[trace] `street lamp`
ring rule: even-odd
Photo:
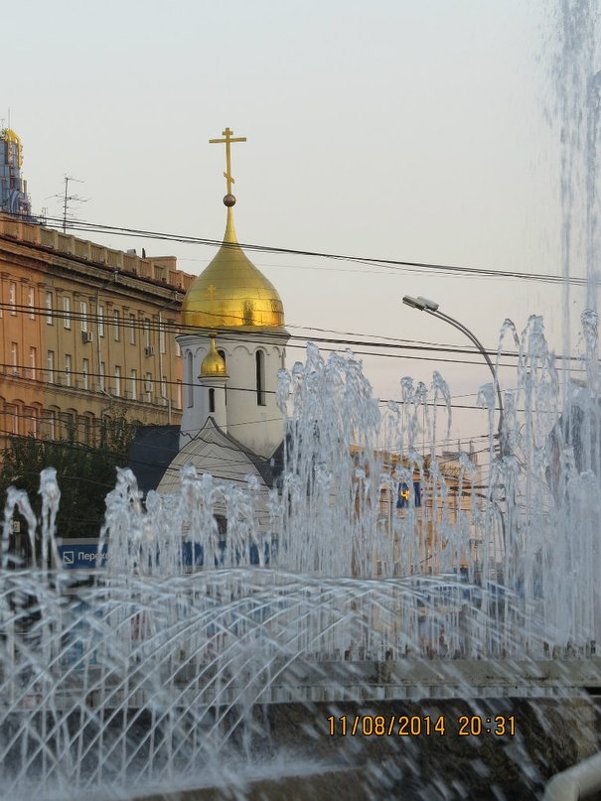
[[[505,435],[503,429],[504,408],[497,373],[493,364],[489,356],[481,343],[473,333],[462,324],[453,318],[439,311],[439,304],[421,296],[416,298],[407,295],[403,297],[403,303],[410,307],[427,313],[445,321],[463,333],[474,344],[485,360],[491,372],[499,403],[499,411],[498,434],[500,451],[501,455],[505,455],[506,451]]]

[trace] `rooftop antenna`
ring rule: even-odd
[[[63,233],[66,233],[68,208],[70,202],[74,201],[77,202],[87,202],[90,198],[85,198],[74,194],[70,195],[68,188],[70,182],[75,182],[84,183],[85,181],[76,178],[65,174],[64,178],[65,184],[64,194],[57,194],[47,197],[52,198],[61,198],[63,201],[63,225],[62,223]]]

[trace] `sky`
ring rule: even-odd
[[[249,141],[233,146],[237,231],[240,242],[356,256],[560,275],[559,133],[554,117],[553,56],[555,52],[553,2],[513,0],[291,0],[138,2],[106,0],[102,3],[24,0],[3,8],[0,47],[4,68],[0,91],[0,119],[8,115],[24,146],[24,172],[36,212],[60,213],[65,173],[82,180],[70,189],[89,200],[71,207],[80,220],[218,239],[224,230],[224,147],[207,144],[227,126]],[[486,347],[496,348],[500,326],[510,316],[521,331],[531,313],[543,314],[552,346],[561,351],[561,287],[509,279],[448,276],[423,269],[395,269],[292,254],[252,254],[253,260],[277,287],[284,304],[287,325],[294,334],[310,328],[441,343],[465,344],[457,331],[400,303],[404,294],[429,296],[476,333]],[[402,375],[430,383],[433,369],[443,373],[459,403],[473,404],[480,384],[491,379],[483,362],[470,366],[408,359],[399,354],[392,358],[364,357],[365,370],[380,398],[399,398]],[[94,234],[93,239],[122,249],[146,247],[148,255],[177,255],[179,268],[197,275],[214,255],[214,248]],[[484,413],[457,410],[453,436],[468,437],[486,430]],[[302,356],[300,349],[288,348],[289,364]],[[582,293],[572,292],[575,311],[582,305]],[[501,382],[510,387],[515,377],[505,370]]]

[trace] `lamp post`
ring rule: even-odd
[[[494,366],[490,358],[482,344],[472,332],[457,320],[439,311],[439,304],[423,297],[414,298],[407,295],[403,297],[403,303],[410,307],[427,313],[450,324],[469,338],[484,358],[492,374],[499,404],[499,410],[498,433],[500,453],[503,456],[506,452],[505,436],[503,430],[504,407],[497,374]]]

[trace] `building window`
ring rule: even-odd
[[[89,390],[89,359],[85,358],[83,359],[82,374],[82,386],[84,390]]]
[[[108,414],[102,414],[100,421],[100,428],[99,432],[100,446],[104,447],[107,441],[108,434],[111,428],[112,422],[112,417]]]
[[[256,383],[257,405],[262,406],[266,406],[265,395],[265,354],[263,350],[258,350],[255,355],[256,363]]]
[[[227,363],[226,354],[224,350],[220,349],[217,351],[222,358],[224,362],[226,373],[227,375]],[[224,388],[224,402],[227,407],[227,384]]]
[[[10,312],[13,317],[17,315],[16,305],[17,295],[17,286],[16,282],[9,282],[9,300]]]
[[[151,343],[150,320],[145,318],[143,326],[144,330],[145,347],[150,349]]]
[[[30,378],[35,379],[37,378],[37,351],[35,347],[30,347],[29,355],[30,367]]]
[[[63,297],[64,326],[65,329],[71,329],[71,303],[69,297]]]
[[[56,411],[51,409],[43,412],[42,414],[42,418],[44,422],[44,433],[47,438],[51,440],[56,440]]]
[[[72,356],[69,354],[65,354],[65,386],[71,387],[72,383]]]
[[[119,311],[115,310],[113,313],[113,323],[114,341],[120,341],[120,316]]]
[[[121,366],[115,366],[115,372],[114,378],[115,380],[114,393],[117,397],[121,395]]]
[[[19,428],[18,409],[16,405],[11,404],[7,404],[5,408],[7,424],[7,433],[15,435],[19,435]]]
[[[11,357],[12,373],[17,376],[19,372],[18,365],[18,342],[11,342]]]
[[[88,333],[88,306],[87,302],[83,301],[80,304],[80,319],[81,329],[82,333]]]
[[[29,436],[38,437],[38,424],[37,409],[34,407],[26,407],[24,410],[24,419],[26,432]]]
[[[89,446],[93,446],[93,417],[88,414],[81,417],[82,439],[85,444]]]
[[[145,375],[145,390],[147,397],[148,402],[152,402],[152,396],[153,386],[152,375],[149,371]]]
[[[133,400],[137,400],[137,370],[132,368],[131,373],[130,383],[131,387],[131,397]]]
[[[193,357],[191,352],[188,352],[187,357],[186,383],[187,399],[187,407],[190,408],[194,406],[194,393],[193,370]]]
[[[62,423],[63,433],[63,438],[71,443],[74,443],[76,438],[75,436],[76,432],[75,425],[75,416],[73,412],[65,412],[59,415]]]
[[[46,291],[45,296],[46,317],[46,321],[47,325],[53,325],[53,297],[51,291]]]
[[[215,411],[215,389],[213,388],[209,388],[209,413],[214,413]]]
[[[136,343],[136,318],[135,314],[129,314],[129,326],[130,334],[129,338],[130,344],[135,345]]]
[[[106,371],[106,365],[104,361],[101,361],[99,368],[99,388],[102,393],[106,391],[105,379]]]
[[[98,337],[105,337],[104,322],[104,305],[98,305],[97,313]]]
[[[28,299],[29,315],[29,319],[35,320],[35,289],[32,287],[28,287]]]
[[[55,378],[54,373],[54,364],[55,366],[54,357],[54,351],[48,349],[47,356],[47,379],[48,383],[54,383]]]

